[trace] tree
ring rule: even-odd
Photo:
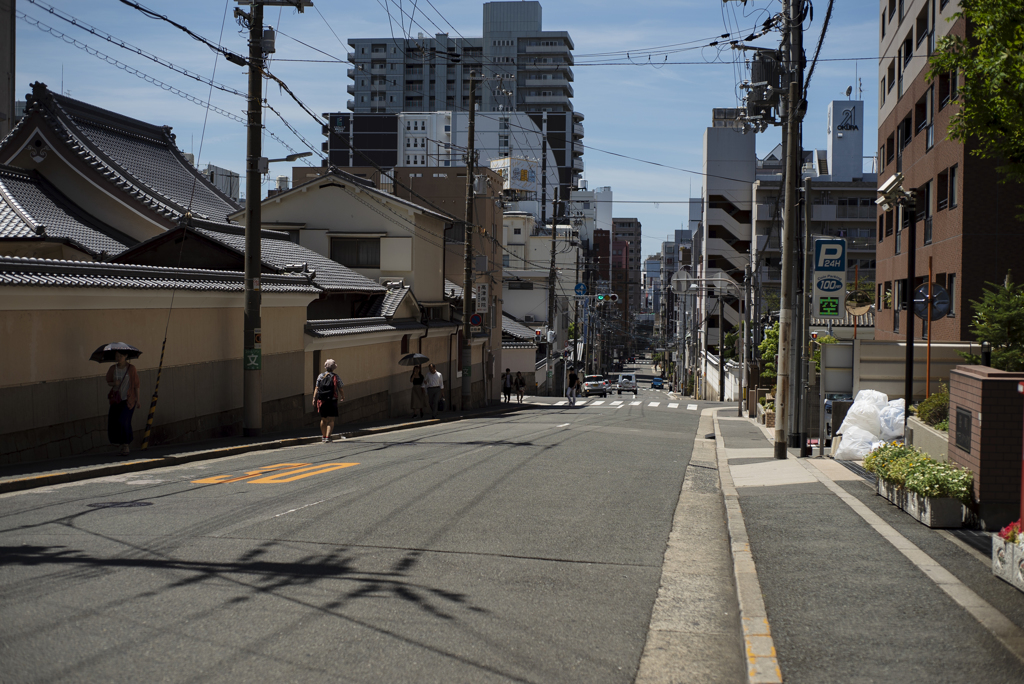
[[[770,386],[776,381],[777,375],[777,371],[775,360],[778,352],[779,324],[777,320],[771,327],[765,331],[764,337],[758,347],[760,355],[762,369],[760,379],[762,386]]]
[[[949,19],[964,18],[967,24],[967,38],[948,36],[939,41],[928,76],[931,80],[954,71],[963,74],[964,81],[959,90],[959,111],[953,116],[949,130],[949,137],[962,143],[970,139],[978,141],[973,153],[985,158],[1005,160],[1006,164],[996,168],[1005,175],[1004,181],[1024,182],[1024,87],[1024,6],[1020,0],[961,0],[960,10]]]
[[[1024,371],[1024,286],[1014,283],[1009,272],[1002,286],[990,282],[981,299],[971,301],[974,312],[970,327],[973,334],[978,342],[988,341],[992,346],[992,367],[1007,371]],[[978,365],[981,361],[980,356],[962,352],[961,356],[971,363]]]

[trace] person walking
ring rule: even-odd
[[[579,380],[578,376],[576,373],[575,369],[570,369],[566,390],[566,397],[568,398],[570,406],[576,406],[576,393]]]
[[[523,401],[526,383],[521,371],[517,371],[513,383],[516,390],[518,403],[522,403]]]
[[[502,376],[502,389],[504,396],[504,400],[506,403],[510,403],[513,386],[513,377],[509,367],[508,367]]]
[[[108,438],[111,444],[120,445],[120,453],[126,456],[129,452],[129,445],[133,440],[133,432],[131,422],[134,409],[139,403],[140,379],[136,368],[128,362],[128,354],[119,351],[115,353],[116,363],[109,368],[106,374],[106,380],[111,389],[108,394],[110,405],[108,413]]]
[[[424,417],[424,410],[428,408],[427,390],[423,387],[425,379],[421,365],[415,365],[409,380],[413,384],[411,399],[411,408],[413,412],[413,417],[417,417],[418,410],[418,417]]]
[[[338,403],[344,400],[344,384],[336,374],[337,364],[333,359],[329,359],[324,362],[324,372],[317,377],[313,397],[313,404],[321,418],[320,425],[322,437],[322,444],[331,442],[335,421],[339,414]]]
[[[436,368],[435,364],[431,363],[428,366],[428,371],[423,384],[426,388],[429,406],[432,413],[432,418],[437,418],[438,404],[441,398],[444,387],[443,376]]]

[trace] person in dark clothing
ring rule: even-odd
[[[576,406],[576,395],[579,382],[579,379],[575,369],[570,369],[567,382],[566,393],[566,397],[568,398],[570,406]]]
[[[332,358],[324,362],[324,373],[317,377],[313,398],[313,403],[321,417],[320,425],[323,443],[329,443],[336,419],[338,415],[338,403],[344,400],[344,384],[334,372],[338,368],[336,363]]]
[[[513,381],[513,385],[516,390],[518,403],[522,403],[524,395],[526,383],[521,371],[517,371]]]
[[[504,399],[506,403],[509,403],[511,399],[511,394],[513,387],[513,375],[508,367],[502,377],[502,391],[504,395]]]
[[[416,413],[418,410],[418,417],[424,417],[424,412],[429,406],[426,390],[424,386],[424,376],[421,365],[415,365],[409,380],[413,384],[411,399],[411,406],[413,413],[413,417],[417,417]]]

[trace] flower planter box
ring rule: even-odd
[[[765,409],[761,404],[757,404],[757,417],[759,422],[769,428],[775,428],[775,412],[767,411]]]
[[[878,494],[920,522],[931,528],[961,528],[963,520],[963,506],[958,500],[950,498],[928,498],[907,490],[881,478],[876,478],[876,490]]]
[[[924,497],[910,491],[908,497],[912,496],[917,499],[918,520],[930,528],[936,529],[961,528],[963,519],[963,506],[960,501],[950,498],[936,498]]]
[[[1014,584],[1014,575],[1019,574],[1019,545],[1009,543],[996,535],[992,535],[992,571],[994,575],[1010,584]]]

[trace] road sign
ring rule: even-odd
[[[812,279],[813,303],[812,316],[824,318],[840,318],[846,315],[845,307],[840,304],[845,300],[846,280],[846,240],[842,238],[820,238],[815,240],[814,259]]]
[[[474,313],[470,315],[470,325],[476,327],[480,327],[482,324],[482,315],[479,313]]]
[[[587,291],[587,286],[583,283],[578,283],[575,287],[575,293],[581,296],[585,295]]]

